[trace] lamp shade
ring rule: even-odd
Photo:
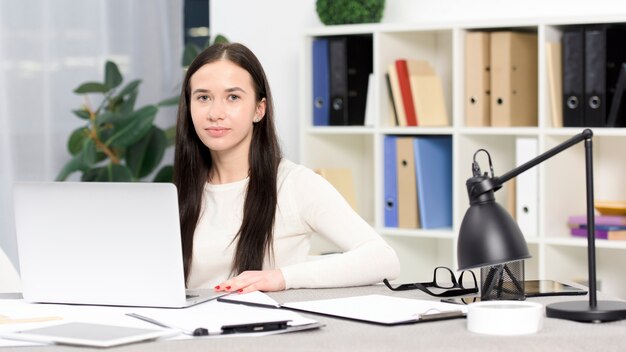
[[[485,201],[472,203],[467,211],[461,225],[458,240],[457,255],[459,270],[463,270],[499,264],[524,259],[531,257],[525,239],[518,225],[507,211],[496,202],[491,191],[491,197]]]

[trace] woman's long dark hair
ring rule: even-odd
[[[221,60],[227,60],[246,70],[251,75],[257,103],[266,98],[265,115],[260,121],[254,124],[249,154],[249,182],[244,204],[242,224],[235,238],[237,242],[231,274],[238,274],[246,270],[261,270],[266,254],[272,256],[273,227],[277,204],[277,171],[282,155],[276,134],[273,115],[273,103],[269,85],[262,66],[254,54],[245,45],[234,43],[213,45],[201,52],[190,65],[185,76],[178,108],[174,170],[174,182],[178,189],[179,206],[185,275],[186,281],[189,276],[192,260],[194,232],[200,215],[203,192],[213,162],[208,147],[204,145],[195,132],[189,108],[190,100],[190,79],[195,72],[206,64]]]

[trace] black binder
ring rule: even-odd
[[[606,37],[606,50],[607,54],[606,71],[606,120],[605,127],[613,127],[608,125],[608,121],[613,102],[617,100],[618,104],[616,112],[618,115],[615,117],[622,117],[621,121],[616,121],[620,127],[626,127],[623,115],[619,113],[620,109],[624,109],[624,107],[620,108],[619,103],[620,99],[615,99],[618,84],[623,71],[622,66],[626,61],[626,26],[622,24],[616,24],[607,28]],[[626,77],[621,78],[626,80]]]
[[[585,109],[584,114],[585,126],[592,127],[607,127],[607,115],[610,109],[620,72],[621,63],[626,62],[626,46],[624,42],[626,38],[626,31],[624,25],[599,25],[587,26],[585,30]]]
[[[626,62],[618,66],[621,68],[615,91],[612,100],[609,114],[608,118],[607,127],[626,127],[626,99],[624,96],[626,92]]]
[[[334,37],[329,40],[330,83],[330,108],[329,125],[348,125],[348,95],[347,72],[347,37],[342,36],[340,37]]]
[[[329,46],[330,66],[330,125],[363,125],[364,123],[367,94],[369,76],[373,70],[372,36],[350,35],[352,36],[339,36],[330,38]]]
[[[564,30],[562,38],[563,56],[563,127],[582,127],[584,124],[584,107],[583,103],[584,75],[584,27],[570,27]]]
[[[589,26],[585,28],[585,37],[584,41],[585,53],[585,61],[584,68],[585,72],[584,87],[584,126],[591,127],[604,127],[606,114],[606,89],[607,85],[606,78],[607,51],[606,42],[606,27],[602,26]]]

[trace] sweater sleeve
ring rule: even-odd
[[[341,287],[364,285],[380,282],[383,278],[394,279],[399,275],[400,267],[399,261],[395,252],[374,229],[355,212],[336,189],[322,177],[306,167],[295,171],[289,186],[289,191],[294,196],[301,219],[313,232],[326,238],[335,244],[343,251],[339,254],[324,256],[318,259],[285,266],[280,268],[285,278],[286,288],[308,288]]]

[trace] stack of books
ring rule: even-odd
[[[596,215],[594,219],[595,227],[595,239],[621,240],[626,240],[626,215]],[[568,225],[570,229],[570,235],[578,237],[587,237],[587,219],[586,215],[573,215],[568,218]]]
[[[398,58],[388,65],[386,76],[390,100],[393,110],[396,126],[403,126],[437,127],[450,126],[443,86],[443,82],[433,66],[428,61],[422,60]]]

